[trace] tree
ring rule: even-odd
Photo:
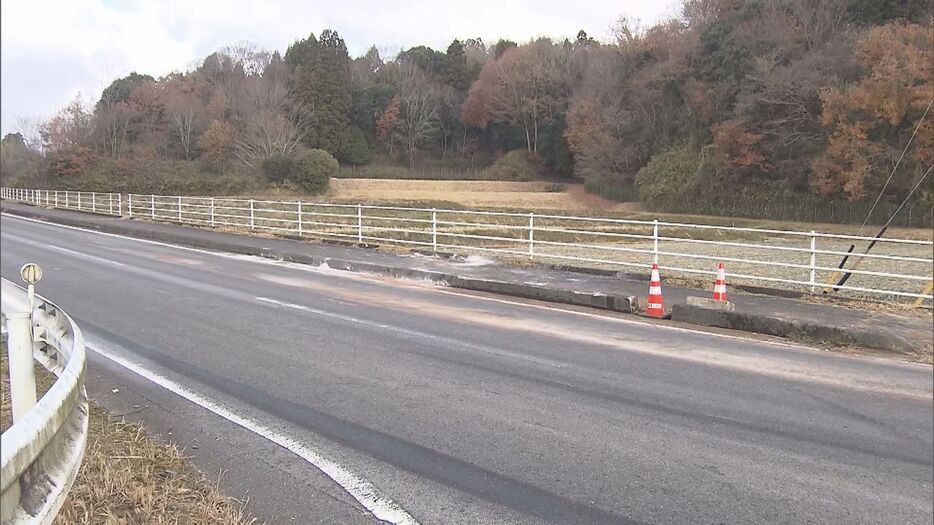
[[[296,93],[298,100],[313,112],[313,119],[309,120],[306,141],[309,145],[329,151],[338,158],[343,159],[343,149],[349,137],[351,105],[350,78],[350,61],[345,44],[336,31],[324,30],[316,41],[313,34],[307,39],[294,44],[286,51],[286,61],[295,67],[298,87]]]
[[[420,68],[410,63],[401,63],[398,68],[397,76],[398,96],[400,111],[397,127],[398,133],[405,144],[408,155],[410,169],[414,169],[418,147],[429,137],[436,128],[440,104],[437,88]]]
[[[397,56],[397,63],[407,63],[415,65],[424,72],[432,76],[442,76],[445,72],[447,60],[446,55],[425,46],[418,46],[403,51]]]
[[[73,101],[40,126],[39,133],[41,137],[44,151],[59,151],[86,145],[90,142],[93,130],[92,121],[92,114],[80,93]]]
[[[370,162],[372,156],[369,145],[363,131],[355,127],[351,129],[345,149],[345,160],[352,165],[361,165]]]
[[[4,180],[3,185],[8,185],[12,179],[17,179],[21,182],[33,185],[42,185],[40,178],[42,170],[42,158],[39,152],[29,147],[22,132],[7,133],[0,142],[0,176]]]
[[[182,77],[170,82],[166,82],[164,87],[165,107],[172,135],[178,145],[183,159],[191,160],[197,133],[203,119],[203,105],[196,92],[197,87],[192,80]]]
[[[376,125],[376,136],[378,141],[388,145],[388,153],[391,158],[393,147],[393,140],[398,129],[399,121],[399,117],[401,110],[401,103],[399,97],[396,96],[392,98],[378,118]]]
[[[906,154],[888,191],[903,194],[917,177],[934,162],[934,124],[930,114],[923,122],[921,118],[934,92],[934,69],[932,65],[934,38],[929,27],[913,24],[892,23],[867,30],[856,43],[856,55],[868,72],[861,80],[842,87],[829,87],[822,90],[820,96],[823,105],[822,124],[831,134],[828,147],[815,162],[813,184],[822,195],[829,196],[841,193],[852,199],[880,191],[918,124],[919,128],[910,151]]]
[[[203,151],[201,159],[205,164],[207,168],[213,171],[222,173],[225,169],[228,160],[231,154],[234,142],[234,131],[231,125],[225,121],[213,120],[206,130],[198,139],[198,147]]]
[[[238,135],[234,148],[235,155],[247,166],[256,167],[266,158],[275,154],[290,156],[295,153],[303,140],[310,112],[299,102],[295,101],[294,93],[291,87],[292,83],[287,71],[270,71],[261,77],[250,77],[243,82],[242,91],[236,96],[239,103],[235,110],[244,127]]]
[[[455,39],[447,48],[446,57],[444,64],[444,82],[456,90],[462,92],[466,92],[470,85],[470,81],[464,47],[460,41]]]
[[[507,51],[514,49],[518,47],[516,43],[510,40],[501,39],[495,43],[492,49],[494,58],[497,59],[501,58]]]
[[[133,72],[126,76],[113,81],[108,87],[103,90],[99,104],[106,101],[113,103],[126,102],[129,98],[132,91],[138,84],[145,82],[152,82],[155,80],[149,75],[140,74]]]
[[[565,86],[561,82],[558,56],[553,46],[546,41],[539,41],[506,52],[499,58],[485,66],[478,80],[472,87],[463,108],[462,117],[466,123],[482,128],[492,121],[505,122],[524,129],[528,152],[537,151],[540,126],[551,122],[567,103]]]

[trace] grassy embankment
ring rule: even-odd
[[[242,504],[223,495],[216,485],[194,467],[176,446],[159,442],[148,435],[142,427],[113,416],[94,402],[89,402],[89,430],[84,458],[75,482],[55,520],[55,524],[150,523],[245,524],[255,522],[246,515]],[[0,426],[5,431],[12,423],[6,345],[0,351]],[[37,365],[37,385],[41,395],[53,384],[53,376]]]

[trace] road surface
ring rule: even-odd
[[[145,422],[176,437],[196,430],[204,443],[195,459],[210,466],[227,466],[226,486],[250,497],[250,508],[266,521],[337,522],[414,519],[421,523],[864,522],[931,523],[934,460],[931,366],[838,354],[767,339],[705,332],[612,315],[464,293],[435,286],[164,245],[3,216],[1,275],[18,282],[18,266],[32,260],[45,269],[39,291],[71,313],[89,342],[94,392],[104,392],[107,380],[151,390],[160,410]],[[158,380],[185,398],[151,383]]]

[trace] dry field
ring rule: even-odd
[[[328,193],[324,196],[308,197],[287,193],[271,193],[265,196],[280,198],[302,198],[311,202],[363,203],[370,204],[425,205],[429,207],[485,208],[520,210],[581,211],[595,208],[606,209],[623,209],[632,206],[613,203],[584,194],[581,185],[545,182],[513,182],[452,180],[448,181],[381,179],[332,179]]]

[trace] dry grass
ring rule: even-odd
[[[255,522],[245,514],[242,504],[225,497],[214,483],[192,466],[176,446],[159,442],[148,436],[142,427],[113,416],[91,401],[88,438],[84,458],[75,482],[55,520],[55,524],[241,524]],[[0,422],[4,430],[10,426],[9,379],[5,344],[0,359],[0,374],[2,381],[0,392]],[[37,366],[37,384],[42,393],[53,383],[53,375]]]
[[[443,181],[427,180],[358,179],[332,179],[326,196],[308,197],[309,201],[324,201],[344,203],[403,205],[428,202],[438,203],[436,207],[443,207],[448,204],[456,208],[492,208],[504,210],[544,210],[557,211],[586,210],[591,208],[591,202],[578,196],[582,193],[573,189],[577,185],[551,183],[542,181],[531,182],[481,181],[457,180]],[[274,193],[277,198],[300,196],[284,193]]]

